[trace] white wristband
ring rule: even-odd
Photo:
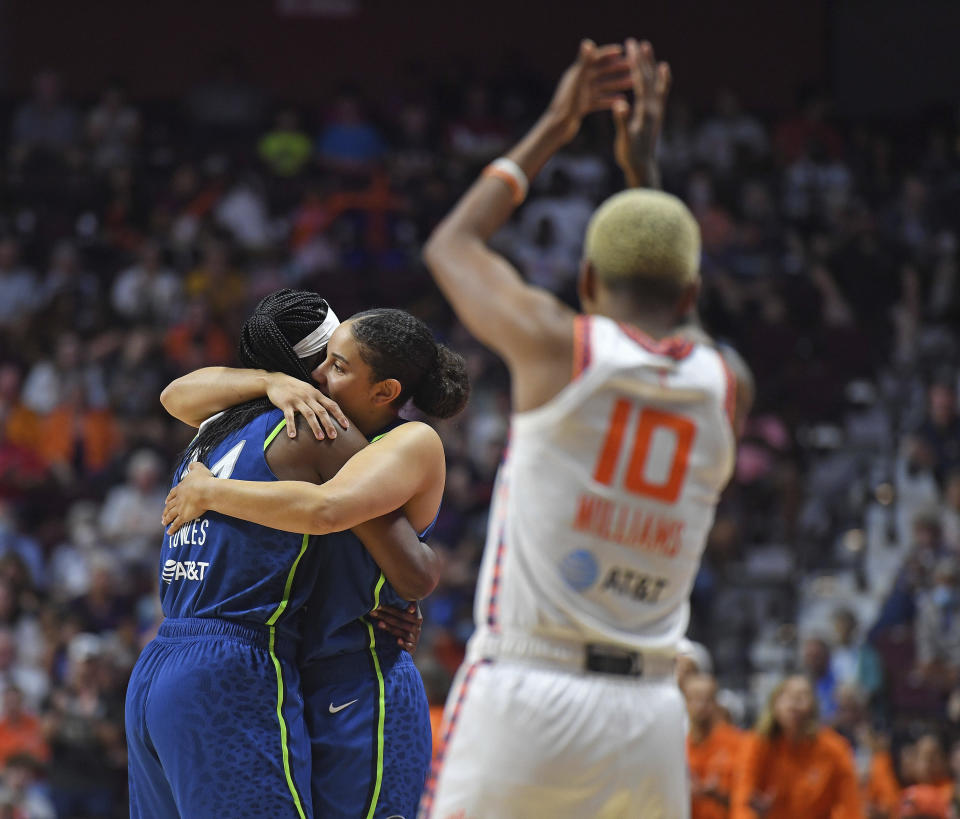
[[[508,157],[500,157],[490,163],[490,168],[500,172],[508,176],[516,183],[518,192],[517,199],[522,202],[525,199],[529,189],[529,182],[525,173],[517,163]]]

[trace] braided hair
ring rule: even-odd
[[[437,344],[430,330],[422,321],[403,310],[380,308],[363,312],[351,317],[349,325],[363,361],[371,368],[374,382],[390,378],[398,380],[402,388],[393,406],[398,409],[412,398],[414,405],[428,415],[440,418],[448,418],[463,410],[469,397],[470,385],[463,357],[443,345]]]
[[[280,372],[313,384],[310,373],[292,347],[319,326],[325,318],[329,309],[328,303],[313,292],[281,289],[263,298],[242,327],[237,356],[244,367]],[[184,454],[183,461],[195,459],[203,461],[220,442],[274,406],[264,396],[230,408],[204,426]]]

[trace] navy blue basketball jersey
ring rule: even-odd
[[[410,603],[395,591],[361,541],[351,531],[323,535],[317,544],[319,571],[313,591],[308,600],[304,618],[300,661],[302,665],[337,655],[362,651],[371,648],[371,637],[380,646],[397,649],[396,638],[372,627],[364,617],[372,609],[382,605],[404,608]],[[432,522],[419,536],[424,539],[434,527]],[[394,428],[404,421],[400,421],[387,429]],[[385,433],[372,437],[376,441]]]
[[[314,584],[318,567],[315,538],[277,530],[210,511],[164,538],[159,570],[161,603],[164,615],[169,618],[221,618],[276,627],[277,634],[297,638],[303,606]],[[278,480],[268,466],[265,456],[268,445],[285,425],[281,410],[270,410],[259,416],[241,429],[227,436],[204,460],[216,477],[266,482]],[[179,481],[187,465],[181,464],[174,481]]]

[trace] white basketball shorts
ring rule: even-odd
[[[420,806],[420,819],[688,819],[690,799],[685,752],[686,714],[683,700],[674,680],[661,677],[656,680],[543,667],[511,659],[465,663],[459,671],[444,712],[442,747]]]

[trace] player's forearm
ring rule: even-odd
[[[427,544],[420,541],[412,527],[404,516],[399,512],[360,524],[351,531],[360,539],[395,590],[405,599],[418,600],[428,596],[435,588],[440,578],[440,564],[438,556]]]
[[[390,505],[391,501],[349,490],[341,492],[334,482],[318,485],[302,481],[287,481],[267,482],[209,478],[196,485],[197,499],[203,509],[212,511],[279,530],[314,535],[321,535],[353,528],[370,519],[393,511],[402,504]]]
[[[330,530],[316,531],[316,510],[321,487],[303,481],[260,482],[208,477],[194,483],[195,500],[203,510],[218,512],[225,515],[283,531],[308,534],[325,534]]]
[[[191,372],[171,382],[162,392],[160,398],[162,404],[169,414],[191,426],[198,427],[208,418],[216,413],[245,402],[266,396],[269,373],[263,370],[239,369],[224,367],[208,367]]]

